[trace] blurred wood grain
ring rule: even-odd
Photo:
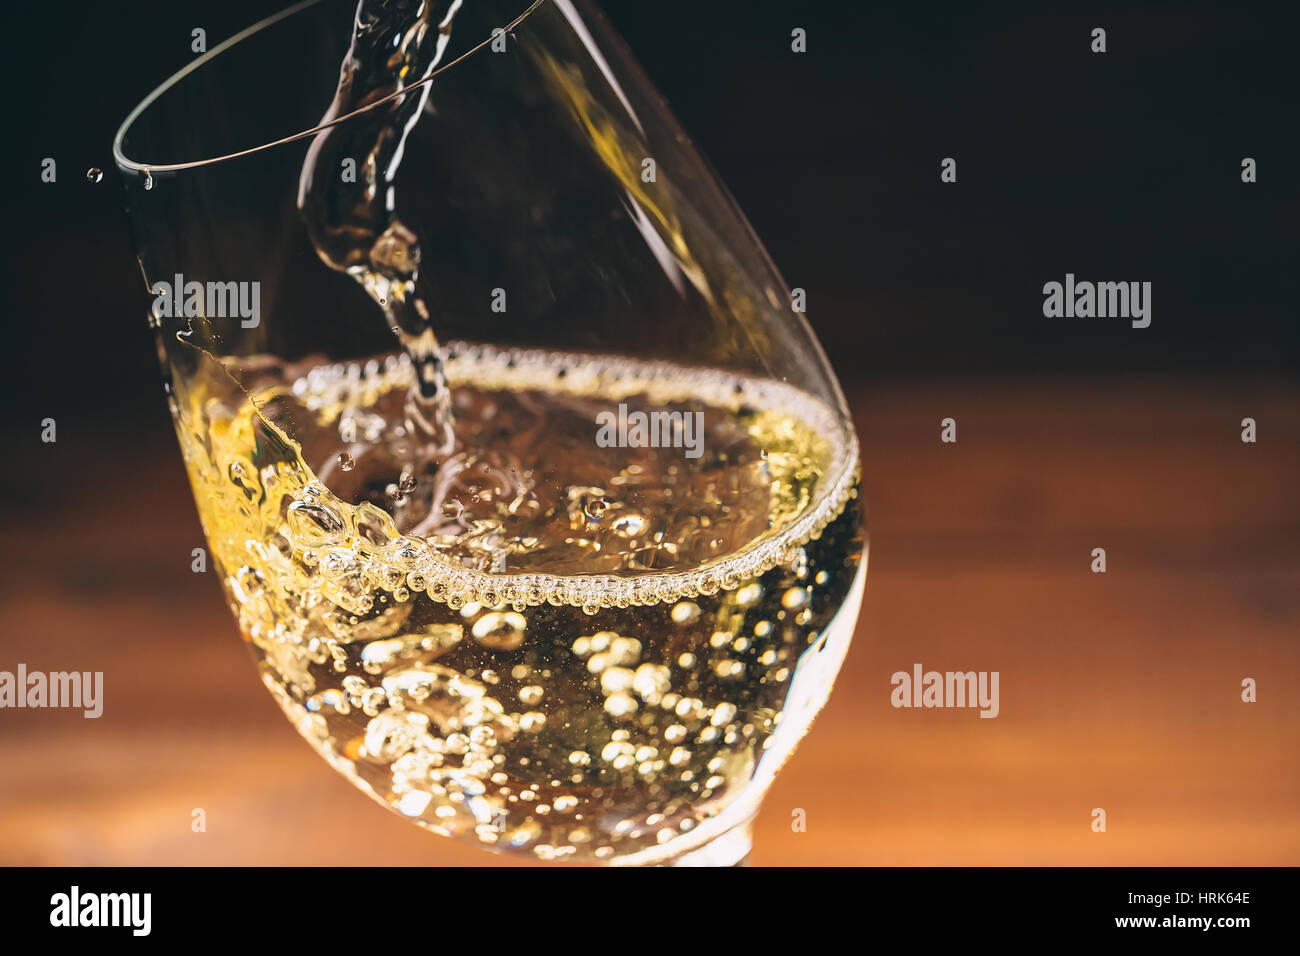
[[[861,435],[872,550],[866,596],[855,640],[830,704],[771,792],[759,822],[754,860],[758,864],[1300,864],[1300,388],[1283,382],[1213,386],[1177,381],[1117,382],[963,384],[857,389],[850,396]],[[159,414],[128,435],[94,423],[61,422],[57,445],[40,445],[34,427],[8,437],[0,668],[103,670],[107,703],[99,721],[60,711],[0,710],[0,864],[312,864],[475,865],[513,862],[420,831],[376,806],[313,754],[261,688],[211,575],[190,573],[190,549],[203,543],[174,441]],[[889,705],[890,674],[919,662],[928,669],[1000,671],[1001,714],[991,721],[969,710],[896,710]],[[939,443],[940,418],[957,420],[958,443]],[[1249,415],[1258,422],[1258,443],[1242,443],[1240,421]],[[1091,551],[1106,548],[1108,573],[1090,573]],[[1258,703],[1240,701],[1244,677],[1258,681]],[[191,833],[191,810],[206,810],[207,832]],[[1107,811],[1106,833],[1089,828],[1094,806]],[[807,832],[791,831],[796,808],[806,812]]]

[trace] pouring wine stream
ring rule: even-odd
[[[350,49],[341,68],[336,94],[320,123],[328,123],[359,110],[366,110],[352,120],[321,131],[310,145],[299,180],[298,207],[318,256],[331,268],[352,275],[380,306],[389,325],[411,361],[415,376],[405,406],[405,428],[393,450],[405,464],[393,500],[399,506],[415,487],[417,469],[432,459],[447,456],[454,446],[451,399],[443,367],[443,354],[428,307],[415,288],[421,258],[417,236],[397,218],[395,181],[408,135],[419,119],[430,92],[430,83],[369,110],[364,108],[427,79],[439,63],[451,38],[452,22],[463,0],[361,0],[357,9]],[[353,175],[343,175],[349,160]]]

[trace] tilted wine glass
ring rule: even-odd
[[[535,858],[620,864],[737,862],[749,852],[751,824],[770,782],[825,701],[853,633],[865,570],[856,442],[843,398],[817,342],[753,233],[600,14],[579,0],[363,4],[310,0],[259,23],[210,51],[151,93],[124,122],[114,142],[175,424],[214,563],[265,684],[306,740],[358,787],[423,827],[491,849]]]

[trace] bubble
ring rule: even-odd
[[[634,638],[616,636],[609,644],[610,663],[621,665],[636,664],[639,660],[642,648],[640,641]]]
[[[737,708],[733,703],[728,702],[724,702],[717,705],[711,718],[710,723],[714,726],[722,726],[728,723],[736,716]]]
[[[240,568],[230,580],[230,584],[241,604],[247,603],[255,596],[263,591],[265,584],[265,577],[260,571],[253,567],[245,565]]]
[[[458,625],[430,624],[425,631],[403,634],[399,636],[370,642],[363,647],[361,654],[363,665],[369,672],[377,672],[401,661],[418,657],[427,660],[448,650],[462,639],[462,628]]]
[[[641,665],[636,669],[632,683],[633,689],[639,697],[646,702],[652,704],[657,703],[671,687],[671,672],[666,666],[646,663]]]
[[[809,597],[807,589],[802,587],[793,587],[784,592],[781,599],[782,606],[787,610],[793,611],[801,609],[807,602]]]
[[[498,737],[506,740],[512,733],[512,725],[503,719],[503,709],[498,701],[486,695],[487,687],[451,669],[435,664],[421,664],[393,672],[384,677],[380,694],[401,699],[408,709],[428,716],[437,726],[440,733],[448,734],[447,745],[450,752],[463,754],[468,750],[470,739],[457,731],[491,722]],[[466,749],[457,749],[462,740]]]
[[[401,796],[397,804],[399,812],[409,817],[417,817],[422,815],[432,799],[432,794],[421,791],[409,791]]]
[[[807,576],[808,568],[808,560],[806,550],[801,547],[795,550],[791,565],[791,569],[798,579],[802,579]]]
[[[607,698],[604,707],[605,711],[612,716],[617,717],[629,716],[637,711],[638,707],[637,701],[629,694],[621,692],[613,694]],[[629,764],[633,762],[629,756]]]
[[[352,455],[344,451],[337,456],[337,462],[340,468],[344,471],[351,471],[355,466],[355,461]]]
[[[674,710],[677,716],[688,719],[695,717],[702,706],[702,701],[696,698],[684,698],[678,702]]]
[[[604,515],[609,508],[609,504],[604,498],[596,497],[598,498],[588,499],[584,504],[584,512],[589,519],[598,520]]]
[[[575,766],[588,766],[591,762],[591,756],[586,751],[572,751],[568,756],[569,763]]]
[[[611,528],[617,533],[625,537],[633,537],[641,533],[648,526],[645,518],[637,514],[626,514],[619,517],[611,524]]]
[[[682,624],[691,623],[699,618],[701,612],[699,606],[693,602],[689,601],[682,601],[673,606],[670,613],[670,617],[675,623]]]
[[[324,622],[333,635],[341,641],[348,643],[373,640],[394,636],[400,632],[412,610],[411,605],[397,605],[388,608],[369,620],[358,621],[356,615],[336,609],[326,612],[323,616]]]
[[[512,612],[494,612],[486,614],[473,624],[472,635],[480,644],[492,650],[508,651],[517,649],[524,641],[526,625],[526,620],[520,613]]]
[[[744,671],[744,666],[742,662],[732,659],[726,659],[715,664],[714,671],[717,676],[721,678],[728,679],[736,678],[742,675]]]
[[[418,483],[416,478],[408,472],[404,472],[399,479],[398,488],[401,493],[408,494],[415,490]]]
[[[630,745],[622,742],[612,741],[604,746],[601,752],[601,759],[608,763],[613,763],[623,756],[630,756],[633,749]]]
[[[330,509],[306,500],[298,500],[289,505],[287,518],[289,530],[295,544],[302,548],[314,548],[339,541],[345,528],[342,518]]]
[[[606,695],[622,693],[632,688],[634,681],[634,673],[631,669],[620,667],[609,667],[602,672],[601,679],[602,690]]]
[[[102,170],[98,168],[92,167],[87,171],[86,176],[87,180],[91,183],[98,183],[102,180],[103,176]]]
[[[365,734],[363,756],[380,762],[392,762],[413,748],[416,742],[427,730],[429,721],[425,715],[406,711],[386,710],[368,722]]]
[[[529,819],[508,834],[507,840],[512,847],[518,848],[523,847],[535,840],[541,835],[542,829],[541,825],[535,820]]]
[[[739,589],[736,594],[736,600],[739,605],[746,606],[754,604],[762,597],[763,591],[761,584],[754,582]]]
[[[336,688],[332,688],[316,694],[305,702],[306,709],[313,713],[330,712],[345,714],[350,712],[351,708],[344,693]]]
[[[523,704],[534,705],[540,702],[544,696],[544,688],[538,685],[529,685],[520,689],[518,693],[518,697]]]

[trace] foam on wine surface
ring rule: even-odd
[[[742,798],[760,760],[785,759],[767,751],[802,661],[832,629],[861,563],[861,519],[856,497],[856,445],[829,408],[790,386],[708,370],[621,359],[452,344],[445,367],[465,446],[458,479],[422,491],[437,498],[429,534],[402,527],[375,502],[400,467],[382,446],[364,441],[366,426],[381,427],[384,403],[401,401],[413,373],[408,359],[397,354],[362,363],[286,367],[269,360],[244,377],[250,398],[204,389],[202,375],[181,399],[181,439],[214,558],[267,686],[305,737],[338,769],[387,806],[430,829],[500,850],[543,858],[614,861],[689,845],[691,831]],[[688,460],[679,448],[601,448],[594,416],[621,403],[632,409],[673,408],[705,415],[703,454]],[[362,441],[343,442],[339,428],[360,432]]]

